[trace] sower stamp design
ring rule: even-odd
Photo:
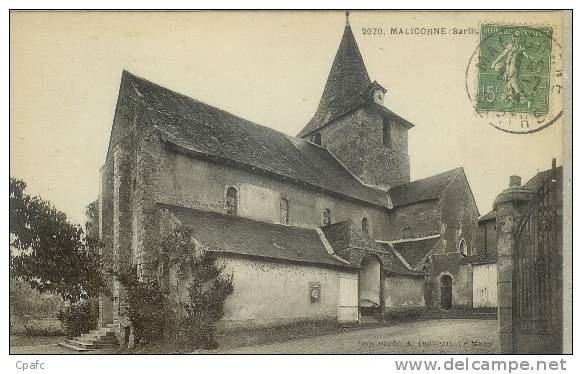
[[[561,47],[551,26],[535,26],[485,24],[481,26],[480,42],[467,67],[467,92],[477,115],[485,120],[491,125],[501,130],[512,133],[531,133],[545,128],[558,120],[562,113],[562,64]]]
[[[551,27],[538,27],[482,25],[481,30],[481,49],[480,47],[477,104],[477,111],[490,111],[544,114],[548,113],[550,63],[551,64],[552,31]]]

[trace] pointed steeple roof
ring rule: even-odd
[[[346,18],[346,24],[342,38],[328,77],[318,108],[314,116],[298,135],[300,137],[307,135],[337,117],[344,114],[358,106],[364,102],[364,96],[371,82],[362,57],[349,23],[349,18]]]

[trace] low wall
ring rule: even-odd
[[[335,268],[318,265],[305,264],[227,254],[221,254],[217,262],[225,265],[222,275],[233,275],[233,292],[227,297],[224,307],[224,315],[217,325],[217,330],[238,330],[290,325],[307,322],[332,322],[338,320],[338,292],[339,276],[352,273],[347,269]],[[186,283],[180,290],[180,298],[186,298]],[[170,274],[170,284],[176,284],[175,274]],[[319,296],[314,298],[312,294],[314,289]],[[177,296],[174,290],[170,290],[173,298]]]
[[[384,278],[385,285],[384,290],[385,302],[385,306],[387,310],[392,308],[399,309],[410,307],[425,307],[424,296],[424,277],[415,277],[403,275],[391,274]]]

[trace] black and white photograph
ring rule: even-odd
[[[431,355],[572,355],[572,233],[572,10],[564,10],[92,10],[52,10],[14,9],[9,11],[9,259],[9,350],[11,370],[41,370],[38,361],[18,357],[49,358],[53,355],[103,355],[296,355]],[[518,370],[565,370],[559,356],[541,364],[531,356]],[[403,356],[399,371],[414,371],[413,356]]]

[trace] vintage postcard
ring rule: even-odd
[[[568,11],[332,11],[11,11],[10,18],[10,354],[156,354],[173,353],[232,354],[570,354],[572,349],[572,13]]]

